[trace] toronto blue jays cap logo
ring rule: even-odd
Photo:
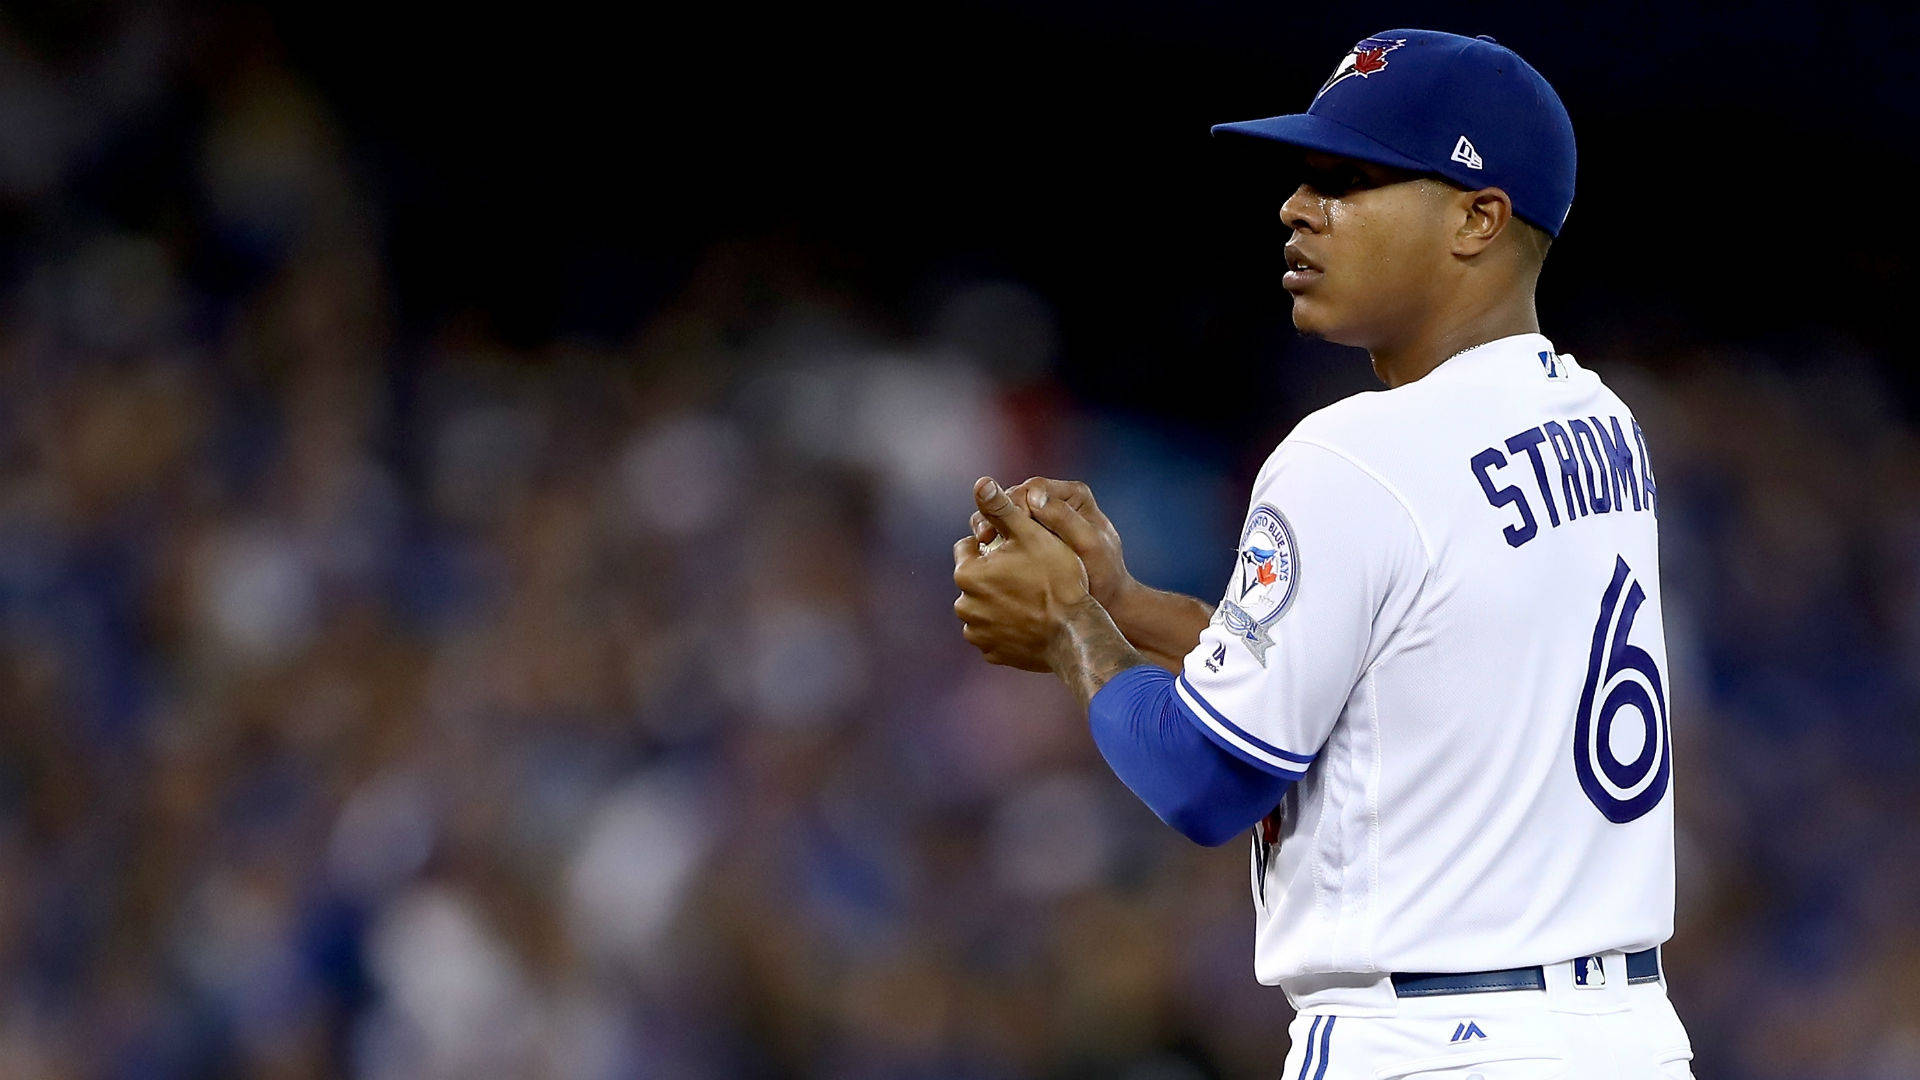
[[[1352,76],[1367,77],[1386,68],[1388,64],[1386,54],[1399,48],[1407,42],[1405,38],[1368,37],[1357,43],[1341,60],[1332,74],[1315,95],[1315,101],[1334,85]]]
[[[1284,613],[1295,592],[1299,572],[1292,529],[1278,510],[1269,504],[1259,504],[1249,516],[1240,542],[1235,578],[1214,617],[1231,632],[1245,640],[1257,660],[1265,666],[1265,652],[1273,643],[1265,629]]]

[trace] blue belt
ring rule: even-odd
[[[1460,973],[1393,973],[1390,977],[1397,997],[1407,997],[1516,990],[1543,990],[1547,987],[1541,966],[1531,966],[1492,971]],[[1660,977],[1657,947],[1625,955],[1627,982],[1631,984],[1658,981]]]

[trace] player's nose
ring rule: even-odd
[[[1309,186],[1303,183],[1284,202],[1279,211],[1281,222],[1293,231],[1316,231],[1319,227],[1319,206],[1317,198]]]

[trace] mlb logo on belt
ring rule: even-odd
[[[1605,985],[1606,980],[1602,959],[1598,955],[1578,958],[1573,961],[1574,969],[1574,986],[1582,988],[1597,988]]]

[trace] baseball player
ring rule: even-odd
[[[1401,28],[1360,40],[1302,113],[1218,126],[1214,133],[1283,148],[1301,180],[1282,205],[1293,322],[1302,333],[1366,349],[1385,390],[1357,394],[1304,418],[1260,469],[1218,605],[1149,589],[1126,573],[1119,536],[1084,486],[1036,477],[1008,492],[986,477],[975,486],[975,531],[955,546],[956,615],[990,662],[1056,673],[1087,708],[1091,733],[1112,770],[1167,823],[1201,844],[1217,845],[1250,829],[1258,980],[1281,986],[1296,1010],[1285,1076],[1301,1080],[1690,1078],[1691,1042],[1668,1000],[1658,946],[1672,934],[1674,886],[1671,696],[1662,626],[1655,475],[1642,425],[1600,377],[1540,333],[1533,297],[1544,254],[1566,219],[1574,193],[1575,137],[1560,98],[1534,69],[1494,39]]]

